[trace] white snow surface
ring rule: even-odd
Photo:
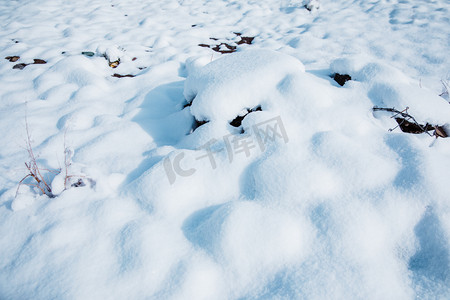
[[[283,1],[261,0],[71,1],[30,0],[24,1],[0,1],[0,145],[0,299],[450,299],[450,139],[401,132],[390,112],[372,111],[374,106],[406,110],[419,122],[450,127],[450,106],[442,84],[450,81],[450,5],[447,0],[419,1],[343,1]],[[28,162],[26,126],[38,165],[53,191],[53,198],[41,194],[30,176],[19,187],[19,182],[29,173],[23,163]],[[238,47],[234,54],[220,54],[200,43],[230,49],[222,43]],[[332,78],[335,73],[350,75],[352,79],[340,87]],[[248,113],[237,128],[229,122],[260,106],[261,110]],[[241,37],[256,37],[251,44],[239,43]],[[6,56],[21,56],[16,62],[5,60]],[[44,59],[46,64],[33,64],[33,59]],[[12,66],[21,63],[29,64],[21,70]],[[117,69],[108,65],[119,60]],[[303,5],[315,5],[310,12]],[[116,78],[114,74],[136,76]],[[199,120],[208,122],[195,128]]]
[[[301,62],[290,56],[267,50],[241,51],[233,55],[229,55],[210,63],[187,77],[184,89],[184,97],[190,102],[195,99],[190,109],[192,114],[197,120],[220,121],[231,121],[244,109],[262,105],[264,110],[268,96],[287,75],[305,71],[304,67]]]

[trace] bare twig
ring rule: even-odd
[[[28,175],[27,175],[20,180],[17,188],[16,191],[15,197],[17,197],[20,187],[23,183],[25,179],[31,176],[29,173]]]
[[[61,172],[61,168],[59,169],[54,170],[50,169],[42,168],[40,169],[54,174],[59,174]]]
[[[395,118],[398,124],[396,127],[389,129],[389,131],[391,131],[395,130],[395,129],[400,126],[403,130],[403,126],[407,126],[413,124],[419,128],[419,132],[428,134],[430,136],[434,136],[427,132],[431,130],[436,126],[433,126],[427,123],[426,125],[422,125],[417,122],[414,117],[410,115],[407,111],[410,107],[405,107],[407,108],[401,111],[400,111],[394,108],[382,108],[375,106],[374,105],[373,110],[374,111],[386,111],[394,113],[394,115],[390,118]],[[398,117],[400,114],[401,118]],[[419,133],[417,132],[412,132],[415,133]]]
[[[36,185],[28,184],[28,185],[36,187],[44,194],[50,197],[54,197],[51,187],[42,174],[40,169],[37,163],[36,157],[33,151],[31,138],[27,116],[25,116],[25,122],[27,138],[26,139],[26,150],[28,154],[29,158],[29,163],[24,163],[29,173],[24,177],[20,181],[18,187],[16,191],[16,198],[20,187],[24,182],[27,178],[32,177],[37,184]],[[52,171],[55,172],[57,171]]]
[[[17,196],[21,185],[24,184],[39,189],[44,194],[51,198],[55,197],[52,190],[51,184],[46,179],[41,172],[45,170],[50,173],[59,174],[63,171],[61,167],[57,170],[53,170],[40,168],[37,162],[37,158],[33,150],[31,136],[27,118],[25,115],[25,124],[27,136],[25,142],[26,146],[25,149],[27,152],[29,157],[29,161],[25,163],[25,165],[29,173],[21,179],[16,190],[16,198]],[[83,175],[76,175],[70,174],[69,168],[72,166],[71,160],[74,153],[72,149],[66,146],[66,142],[67,128],[64,134],[64,185],[63,190],[73,187],[84,186],[86,182],[82,179],[87,177]],[[34,183],[26,183],[25,180],[32,177]],[[87,178],[88,182],[92,181],[88,178]],[[75,184],[71,182],[76,181]]]

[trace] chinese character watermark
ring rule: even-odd
[[[257,149],[258,147],[261,153],[265,151],[269,143],[280,140],[287,144],[289,140],[287,133],[280,116],[279,116],[263,122],[253,125],[251,130],[246,129],[244,134],[236,135],[230,134],[223,137],[223,139],[229,162],[232,163],[237,155],[245,155],[245,157],[250,157],[251,153]],[[181,152],[174,157],[173,160],[168,157],[165,158],[163,163],[166,174],[170,184],[172,185],[176,180],[177,176],[188,177],[194,174],[197,170],[194,168],[182,168],[181,161],[185,156],[185,152]],[[212,149],[213,144],[219,143],[219,140],[213,138],[197,150],[203,149],[205,153],[195,158],[196,160],[205,159],[209,160],[212,169],[217,169],[217,164],[215,158],[215,153]]]

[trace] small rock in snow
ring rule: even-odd
[[[352,79],[350,75],[346,74],[343,74],[335,73],[333,77],[333,78],[340,86],[344,86],[344,84],[348,81]]]

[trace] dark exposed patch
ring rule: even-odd
[[[318,4],[310,3],[309,4],[305,4],[303,7],[309,11],[311,12],[312,11],[315,9],[319,9],[319,5]]]
[[[246,44],[250,44],[248,45],[252,44],[253,41],[255,37],[249,37],[241,36],[241,40],[237,42],[237,45]]]
[[[135,77],[135,75],[129,74],[123,75],[116,73],[110,76],[118,78],[131,77]]]
[[[34,59],[34,63],[32,64],[46,64],[47,62],[45,60],[39,59]]]
[[[71,184],[71,187],[83,187],[88,186],[92,188],[96,186],[96,181],[91,178],[89,178],[82,176],[82,178],[77,178],[79,179],[75,182]]]
[[[197,120],[194,116],[194,123],[191,130],[191,134],[193,132],[199,127],[209,122],[209,120]],[[193,102],[193,99],[191,102],[187,102],[183,107],[183,109],[184,109],[191,106]]]
[[[428,123],[424,125],[418,124],[419,123],[414,123],[409,121],[404,118],[401,118],[397,117],[395,119],[399,126],[402,131],[406,133],[418,134],[430,131],[434,129],[434,127]]]
[[[242,34],[238,32],[234,32],[234,34],[239,37],[240,37],[240,41],[237,42],[237,45],[246,44],[252,44],[253,41],[255,37],[243,36],[242,35]]]
[[[139,70],[143,70],[147,68],[148,67],[138,67]]]
[[[121,75],[121,74],[114,73],[114,74],[110,76],[119,78],[128,77],[135,77],[136,75],[129,74],[125,75]]]
[[[262,111],[261,106],[258,106],[252,109],[247,109],[247,113],[241,116],[238,116],[229,123],[231,126],[236,127],[240,127],[244,118],[250,113],[257,111]]]
[[[351,76],[347,74],[342,74],[336,73],[333,75],[333,79],[341,86],[345,86],[344,85],[347,81],[351,80]]]
[[[251,109],[247,109],[246,113],[240,116],[237,116],[236,118],[229,122],[230,125],[237,128],[241,126],[242,124],[243,119],[249,114],[256,111],[262,111],[261,106],[257,106],[257,107]],[[202,120],[200,121],[194,118],[194,124],[191,133],[193,132],[199,127],[209,122],[208,120]],[[192,101],[187,103],[183,106],[183,109],[192,105]],[[242,128],[240,133],[244,133],[244,129]]]
[[[20,56],[9,56],[5,57],[5,59],[10,61],[11,62],[15,62],[20,59]]]
[[[253,41],[255,37],[243,36],[242,35],[242,34],[238,32],[234,32],[235,35],[240,38],[240,40],[234,43],[237,44],[233,45],[234,44],[230,42],[230,43],[223,42],[219,44],[213,45],[203,44],[198,44],[198,46],[202,47],[211,48],[213,51],[218,52],[223,54],[232,53],[236,51],[238,47],[236,45],[250,44],[252,44]],[[218,38],[210,37],[210,40],[216,41],[220,40]]]
[[[221,43],[221,44],[214,46],[216,47],[210,48],[214,51],[224,54],[228,53],[232,53],[236,51],[237,47],[235,46],[230,45],[226,43]],[[224,47],[228,49],[226,50],[222,48],[225,48],[221,46],[226,46]]]
[[[14,64],[13,69],[16,69],[21,70],[25,68],[28,64],[22,63],[20,63],[15,65]]]
[[[81,179],[77,179],[79,180],[71,185],[73,187],[82,187],[86,186],[86,185],[82,179],[80,178]]]
[[[204,120],[200,121],[194,118],[194,124],[191,132],[193,132],[199,127],[209,122],[208,120]]]
[[[95,55],[95,53],[91,51],[85,51],[81,52],[81,54],[86,56],[91,57]]]
[[[230,125],[234,127],[238,127],[241,126],[242,121],[246,115],[242,116],[238,116],[233,120],[229,123]]]

